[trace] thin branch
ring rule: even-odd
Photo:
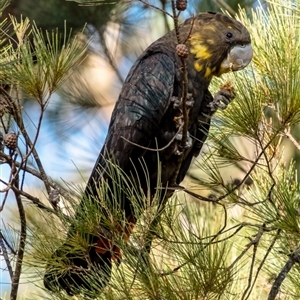
[[[12,190],[31,201],[34,204],[39,208],[44,210],[48,212],[48,213],[52,213],[58,216],[58,214],[57,210],[52,209],[44,204],[37,198],[21,190],[18,190],[16,187],[12,186]],[[66,220],[70,220],[70,216],[69,218],[67,215],[60,213],[59,216],[63,215],[63,216]],[[2,180],[1,181],[2,183]]]
[[[239,224],[231,227],[225,230],[223,230],[221,234],[224,234],[230,231],[234,230],[234,232],[224,238],[211,242],[203,242],[200,244],[216,244],[230,239],[234,236],[245,227],[254,227],[260,229],[262,225],[260,224],[254,224],[246,222],[243,222]],[[168,243],[178,244],[195,245],[199,245],[199,242],[180,241],[176,240],[172,240],[160,235],[156,233],[155,232],[155,236],[160,239]],[[276,230],[278,231],[277,227],[264,227],[264,231],[267,232],[271,232]],[[198,236],[198,240],[201,241],[209,239],[215,237],[215,233],[214,235],[211,235],[200,238]]]
[[[146,5],[147,6],[152,8],[161,12],[165,15],[167,15],[172,18],[174,18],[173,15],[172,15],[163,9],[160,8],[156,6],[151,4],[144,0],[137,0],[140,2]]]
[[[0,229],[0,233],[1,237],[6,245],[12,253],[14,255],[16,255],[16,252],[12,245],[10,245],[10,244],[2,233]]]
[[[228,196],[232,194],[232,193],[240,188],[251,174],[253,170],[254,170],[262,156],[266,155],[265,154],[265,152],[275,139],[281,131],[281,129],[277,129],[274,133],[272,138],[271,136],[270,140],[266,143],[265,147],[261,144],[261,151],[257,156],[252,165],[247,172],[242,180],[235,186],[229,191],[225,194],[217,198],[215,201],[219,201],[224,199]],[[258,136],[257,139],[261,142],[259,138]],[[197,196],[198,198],[200,197],[198,196]]]
[[[212,236],[211,240],[206,244],[204,246],[202,250],[206,249],[208,247],[213,244],[215,239],[220,236],[225,229],[227,225],[227,212],[226,208],[223,204],[219,203],[223,208],[225,213],[224,223],[222,227],[216,234]],[[172,270],[168,272],[161,273],[159,276],[162,277],[169,275],[170,275],[176,272],[189,263],[189,261],[187,261],[176,267]],[[195,254],[196,257],[199,254]]]
[[[39,135],[44,112],[42,109],[39,118],[35,136],[34,141],[32,142],[28,134],[24,125],[23,120],[20,120],[19,124],[18,125],[26,142],[26,143],[30,148],[23,159],[23,163],[21,163],[21,167],[25,162],[30,155],[32,154],[40,172],[42,180],[45,186],[47,193],[50,194],[51,190],[51,188],[45,170],[38,154],[35,148],[35,145],[37,141]]]
[[[188,123],[189,119],[188,114],[188,110],[186,106],[188,80],[186,66],[184,58],[180,58],[181,60],[181,69],[183,77],[181,83],[182,92],[180,97],[182,105],[182,116],[183,120],[182,127],[180,126],[177,134],[176,133],[169,143],[170,145],[176,137],[180,130],[182,130],[182,134],[181,147],[183,149],[185,148],[188,135]],[[145,257],[143,254],[144,261],[150,266],[148,259],[150,251],[155,230],[160,220],[161,214],[165,207],[167,201],[170,195],[167,193],[160,203],[158,207],[155,215],[153,219],[150,224],[148,234],[146,235],[144,249]],[[177,162],[177,167],[168,183],[172,186],[176,184],[177,178],[182,164],[184,151],[182,151]],[[178,16],[175,5],[175,1],[172,0],[172,12],[177,41],[180,45],[180,39],[178,21]],[[159,151],[156,148],[155,151]]]
[[[251,291],[253,273],[256,257],[258,245],[261,238],[264,232],[264,231],[263,227],[265,226],[264,223],[262,227],[261,227],[253,240],[250,241],[252,242],[245,247],[249,247],[253,245],[253,252],[251,262],[248,279],[248,283],[246,288],[244,291],[241,299],[243,300],[248,298],[247,294],[250,289]]]
[[[215,204],[219,202],[219,198],[209,198],[196,193],[189,190],[182,186],[178,185],[174,187],[168,187],[165,189],[171,190],[169,191],[175,190],[173,191],[177,190],[182,191],[190,195],[199,200],[201,200],[207,202],[215,203]],[[163,188],[164,190],[164,187],[162,187]]]
[[[182,135],[182,139],[181,144],[182,148],[185,148],[188,136],[187,137],[188,128],[189,114],[189,110],[187,107],[186,103],[188,88],[188,79],[186,66],[185,61],[182,57],[181,59],[181,64],[183,77],[182,82],[182,113],[184,122],[183,124]]]
[[[275,300],[280,288],[280,287],[284,280],[285,279],[292,268],[296,263],[300,263],[300,245],[293,253],[289,255],[289,259],[288,260],[276,278],[273,284],[269,294],[267,300]]]
[[[175,4],[175,0],[173,0],[171,1],[172,7],[172,12],[173,16],[172,16],[174,24],[174,29],[176,33],[177,42],[180,44],[181,41],[180,40],[179,30],[178,23],[178,17]]]
[[[2,250],[2,254],[4,258],[11,280],[13,277],[13,271],[12,267],[8,254],[7,249],[5,243],[7,244],[7,243],[4,238],[2,233],[0,230],[0,246]]]
[[[42,122],[44,111],[42,107],[41,106],[41,111],[38,122],[35,136],[34,141],[31,141],[31,140],[28,134],[21,115],[20,112],[21,112],[21,108],[20,104],[17,106],[8,93],[1,86],[0,88],[1,94],[3,95],[8,103],[13,106],[12,109],[13,116],[22,134],[25,139],[26,144],[30,147],[29,152],[27,152],[25,157],[24,157],[20,167],[24,164],[28,157],[32,154],[34,158],[39,170],[44,184],[48,194],[51,192],[51,188],[49,184],[47,176],[42,163],[36,150],[35,147],[39,134]]]
[[[273,239],[266,252],[264,256],[257,269],[257,271],[255,275],[254,279],[252,283],[252,285],[245,300],[249,298],[251,295],[253,289],[255,285],[257,279],[260,272],[260,271],[264,265],[266,260],[274,246],[278,238],[281,231],[280,229],[277,229],[277,233]]]
[[[8,155],[9,158],[8,162],[10,166],[11,170],[9,177],[9,183],[6,183],[6,188],[4,190],[0,190],[1,194],[3,192],[5,192],[5,195],[3,200],[0,206],[0,213],[4,208],[5,204],[8,197],[8,193],[11,187],[12,186],[15,179],[13,176],[13,174],[15,166],[15,162],[17,155],[15,155],[15,159],[13,160],[11,156],[12,155]]]
[[[159,152],[164,150],[170,146],[174,141],[175,140],[177,135],[179,134],[183,127],[183,123],[179,128],[175,135],[173,137],[169,142],[169,143],[161,148],[151,148],[143,146],[139,144],[133,142],[129,140],[122,136],[120,137],[123,139],[127,142],[135,146],[148,151],[152,151]]]
[[[167,16],[168,16],[166,9],[166,5],[167,1],[165,0],[160,0],[160,1],[162,5],[162,11],[164,12],[162,16],[164,20],[165,27],[167,32],[171,31],[171,28],[170,28]]]
[[[0,212],[2,211],[4,207],[7,200],[10,187],[8,184],[5,189],[0,191],[0,193],[5,193],[4,198],[0,206]]]
[[[50,186],[55,189],[58,190],[61,195],[70,202],[74,200],[70,197],[70,196],[69,192],[57,183],[53,181],[50,177],[47,177],[47,180]],[[38,170],[35,169],[22,164],[18,162],[15,162],[16,167],[21,169],[27,172],[41,180],[43,180],[43,178],[41,174]],[[4,154],[6,153],[0,152],[0,157],[4,158],[5,159],[7,163],[12,160],[11,156]]]
[[[299,152],[300,150],[300,145],[297,141],[293,136],[290,131],[291,130],[286,130],[284,133],[284,134],[293,144],[297,149]]]
[[[161,273],[161,274],[158,275],[161,277],[163,277],[174,274],[175,273],[183,267],[188,264],[188,261],[185,262],[178,266],[174,268],[170,271]]]
[[[17,203],[20,220],[20,237],[17,255],[16,263],[14,273],[12,279],[11,289],[10,300],[16,300],[18,295],[18,292],[19,284],[22,268],[24,254],[26,243],[26,238],[27,234],[26,229],[26,216],[24,208],[20,194],[15,191],[14,190],[15,198]],[[18,189],[19,181],[18,177],[17,179],[16,177],[15,187]]]
[[[104,54],[105,54],[108,61],[113,70],[116,74],[118,78],[121,83],[124,83],[124,80],[122,76],[115,60],[114,59],[112,54],[107,45],[106,40],[104,37],[104,33],[100,30],[98,31],[102,46],[103,46],[104,50]]]
[[[265,224],[263,224],[259,229],[255,237],[255,238],[250,240],[250,243],[248,243],[243,251],[237,257],[231,264],[229,267],[229,269],[232,269],[237,262],[242,258],[251,247],[257,245],[259,243],[260,239],[265,231]]]

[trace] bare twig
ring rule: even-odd
[[[55,182],[49,177],[47,177],[48,182],[51,187],[59,191],[60,194],[66,199],[71,202],[74,200],[70,197],[69,191],[63,188],[62,186]],[[15,162],[15,166],[23,170],[40,179],[43,180],[43,178],[39,170],[32,168],[18,162]],[[7,164],[8,163],[12,160],[11,156],[4,154],[6,153],[0,152],[0,157],[4,158]]]
[[[11,189],[17,193],[18,193],[22,196],[28,199],[29,200],[39,208],[44,210],[48,212],[48,213],[52,213],[56,215],[58,215],[58,214],[57,210],[52,209],[44,204],[37,198],[29,194],[22,190],[17,189],[15,186],[12,186]],[[64,217],[66,220],[70,220],[70,217],[66,216],[68,215],[62,214],[60,211],[59,215]],[[1,179],[0,182],[3,182]]]
[[[183,267],[188,264],[188,261],[185,262],[178,266],[167,272],[164,272],[158,275],[161,277],[163,277],[174,274],[175,273],[181,269]]]
[[[0,212],[2,211],[5,205],[6,201],[8,197],[8,193],[10,189],[13,184],[13,182],[15,179],[13,176],[13,174],[15,166],[16,154],[14,161],[11,156],[12,155],[8,155],[9,159],[8,161],[11,168],[11,171],[9,177],[9,183],[6,184],[6,188],[5,189],[0,191],[1,192],[5,192],[4,198],[0,206]]]
[[[284,280],[285,279],[292,268],[296,263],[300,263],[300,245],[293,253],[289,255],[289,259],[288,260],[276,278],[273,284],[269,294],[267,300],[275,300],[280,288],[280,287]]]
[[[219,202],[219,198],[209,198],[198,194],[189,190],[182,186],[178,185],[174,187],[167,187],[168,190],[173,191],[177,190],[182,191],[190,195],[199,200],[201,200],[207,202],[217,203]]]
[[[41,161],[38,153],[35,148],[35,145],[37,141],[39,134],[44,114],[44,113],[43,109],[41,111],[38,122],[35,136],[34,141],[31,141],[31,140],[27,132],[24,124],[22,118],[19,122],[18,125],[26,142],[26,143],[29,147],[30,148],[23,159],[23,161],[20,166],[22,167],[22,165],[26,163],[28,157],[32,154],[40,172],[42,180],[45,186],[46,190],[48,194],[51,192],[51,188],[45,170]]]
[[[5,262],[6,265],[11,279],[13,278],[13,271],[12,267],[8,254],[6,246],[7,242],[5,242],[5,240],[3,236],[1,230],[0,233],[0,245]]]
[[[104,54],[105,54],[108,61],[113,70],[116,74],[118,78],[121,83],[124,83],[124,80],[122,76],[115,60],[107,44],[106,40],[104,36],[104,33],[101,29],[98,31],[102,46],[103,46],[104,50]]]
[[[291,130],[285,130],[284,134],[293,144],[297,149],[299,152],[300,150],[300,145],[297,141],[293,136],[290,131]]]
[[[251,262],[248,279],[248,283],[246,288],[244,291],[241,299],[243,300],[248,298],[247,294],[249,290],[250,290],[252,285],[252,281],[254,266],[256,258],[257,250],[259,242],[264,232],[264,230],[265,224],[263,224],[256,235],[254,239],[251,239],[251,241],[247,246],[246,244],[246,248],[253,246],[253,252]]]
[[[15,191],[14,190],[15,198],[17,203],[20,220],[20,236],[18,248],[15,268],[12,279],[11,289],[10,300],[15,300],[17,299],[19,284],[22,268],[22,266],[24,254],[26,243],[26,235],[27,237],[26,228],[26,216],[24,208],[20,194]],[[18,190],[19,180],[17,174],[16,177],[15,186]]]
[[[163,13],[164,15],[168,15],[169,17],[173,18],[173,15],[172,15],[163,9],[160,8],[156,6],[151,4],[144,0],[137,0],[147,6],[159,11]]]
[[[168,15],[166,10],[166,6],[167,0],[160,0],[162,7],[163,12],[164,10],[163,16],[165,27],[167,31],[170,31],[171,29],[169,25],[168,19],[167,17]]]
[[[231,264],[229,267],[229,269],[232,269],[236,264],[246,253],[252,246],[258,247],[257,246],[262,236],[265,231],[265,224],[263,224],[259,229],[254,239],[251,239],[249,243],[245,246],[245,248],[236,258]],[[253,265],[253,260],[252,263]]]
[[[253,280],[251,288],[249,290],[247,297],[246,296],[245,300],[249,298],[254,287],[257,279],[260,272],[260,271],[264,265],[266,260],[274,246],[279,236],[281,230],[279,229],[277,229],[277,233],[274,237],[265,254],[257,269],[255,276]]]
[[[224,199],[235,191],[239,189],[244,183],[251,174],[253,170],[254,170],[258,163],[261,158],[262,157],[266,155],[266,151],[273,142],[274,140],[278,135],[281,131],[281,130],[279,127],[274,133],[272,137],[271,136],[269,140],[263,147],[263,145],[259,137],[256,138],[260,141],[261,149],[261,151],[257,156],[252,165],[247,172],[242,180],[227,193],[217,198],[218,200],[219,201]]]
[[[41,104],[41,111],[37,125],[35,137],[33,141],[31,139],[28,134],[21,115],[21,104],[17,101],[13,101],[10,95],[1,87],[0,88],[1,94],[5,97],[6,101],[12,105],[12,110],[14,119],[18,126],[24,138],[27,145],[28,145],[29,149],[20,165],[21,167],[26,162],[28,157],[32,154],[34,158],[39,170],[44,184],[48,194],[51,192],[51,188],[49,184],[47,176],[42,163],[38,154],[35,148],[36,143],[38,138],[44,114],[44,110]],[[19,169],[18,173],[21,170]]]
[[[218,238],[222,233],[225,229],[227,224],[227,211],[224,205],[219,203],[223,208],[225,213],[224,223],[222,227],[216,234],[212,236],[211,240],[206,244],[200,244],[203,246],[202,251],[214,243],[214,240]],[[160,273],[159,276],[162,277],[174,274],[175,273],[181,269],[183,267],[189,263],[189,261],[185,261],[185,262],[171,270],[171,271]],[[195,256],[199,255],[196,252]],[[172,226],[171,229],[172,231]],[[218,240],[217,242],[219,242]]]
[[[0,212],[2,211],[4,207],[7,200],[10,187],[10,186],[11,185],[7,184],[5,189],[4,190],[0,190],[1,193],[5,193],[4,198],[0,206]]]
[[[122,136],[121,138],[133,145],[142,149],[149,151],[153,151],[158,152],[162,151],[166,149],[173,143],[176,138],[176,137],[181,131],[183,127],[183,123],[179,128],[177,132],[174,136],[169,142],[168,144],[161,148],[151,148],[143,146],[139,144],[133,142],[129,140]]]
[[[5,244],[12,253],[14,255],[16,255],[16,252],[14,248],[13,247],[5,237],[2,233],[0,229],[0,231],[1,237]]]
[[[245,222],[242,223],[231,227],[225,230],[223,230],[221,234],[224,234],[230,231],[234,230],[234,232],[224,238],[220,239],[216,241],[208,242],[201,242],[201,244],[206,244],[204,245],[211,244],[215,244],[223,242],[230,239],[234,236],[240,231],[244,228],[248,226],[249,227],[261,227],[261,225],[257,225]],[[156,233],[155,232],[155,236],[160,239],[168,243],[178,244],[193,245],[197,245],[200,243],[198,242],[184,241],[172,240],[160,235]],[[197,237],[199,241],[210,239],[216,236],[216,234],[203,237]],[[276,228],[268,228],[266,231],[270,232],[276,230]]]

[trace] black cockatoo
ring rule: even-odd
[[[213,97],[208,89],[212,76],[219,76],[227,72],[241,70],[249,64],[253,55],[250,36],[246,28],[239,22],[223,13],[199,13],[179,26],[180,37],[187,47],[188,52],[185,60],[188,80],[188,96],[187,103],[189,111],[187,145],[181,145],[180,119],[183,72],[181,59],[176,52],[177,40],[175,30],[171,31],[150,45],[137,60],[129,72],[113,111],[106,139],[86,187],[85,195],[75,215],[81,217],[86,201],[92,198],[99,203],[99,209],[106,216],[108,204],[103,209],[98,191],[100,183],[105,181],[111,194],[105,201],[112,201],[113,180],[107,172],[109,168],[107,160],[114,161],[133,182],[137,182],[145,194],[154,195],[158,176],[158,163],[161,167],[160,178],[161,186],[168,186],[172,177],[175,184],[179,184],[184,178],[194,156],[198,155],[207,136],[211,117],[219,106],[226,106],[233,97],[227,90],[221,90]],[[112,266],[112,260],[116,257],[120,257],[119,248],[112,243],[109,225],[99,225],[97,231],[83,237],[87,242],[87,249],[82,255],[72,252],[70,240],[78,233],[72,226],[69,230],[67,241],[54,252],[53,257],[66,265],[62,271],[48,264],[43,284],[48,288],[54,290],[62,288],[72,295],[77,288],[84,287],[89,290],[89,277],[94,269],[103,275],[103,280],[99,283],[98,288],[103,287],[108,283]],[[117,225],[120,236],[127,238],[138,217],[130,200],[124,193],[119,193],[117,203],[124,220]],[[183,159],[179,170],[174,177],[181,155]],[[151,151],[146,148],[157,149],[166,148],[161,151]],[[145,165],[148,171],[145,176]]]

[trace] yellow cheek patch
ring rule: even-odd
[[[212,57],[213,56],[210,50],[210,45],[215,45],[215,41],[213,39],[201,40],[201,36],[197,34],[194,34],[190,39],[190,53],[194,55],[195,57],[194,67],[197,72],[203,72],[205,77],[208,78],[212,76],[216,69],[217,68],[212,68],[206,66],[210,65],[209,61]]]
[[[210,58],[212,56],[207,47],[200,44],[195,44],[197,45],[191,45],[190,52],[195,55],[195,57],[199,59],[206,60]]]
[[[198,60],[196,62],[195,60],[194,67],[197,72],[201,72],[199,71],[205,70],[205,71],[204,76],[206,78],[208,78],[212,76],[216,70],[216,67],[210,68],[211,67],[206,67],[204,70],[204,68],[203,64],[200,63],[204,61]]]
[[[207,39],[206,42],[210,45],[214,45],[215,43],[216,42],[212,39]]]
[[[200,58],[205,60],[209,59],[212,55],[209,52],[207,48],[208,47],[201,47],[201,50],[200,48],[196,55],[196,58]]]
[[[201,61],[197,61],[194,63],[194,67],[197,72],[200,72],[203,68],[203,67],[200,62]]]
[[[209,67],[207,67],[205,73],[204,77],[208,77],[211,76],[212,72],[211,68]]]

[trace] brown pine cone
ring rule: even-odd
[[[176,47],[176,51],[178,56],[182,58],[187,58],[189,53],[188,47],[184,44],[178,44]]]
[[[182,11],[184,11],[186,9],[187,5],[187,0],[177,0],[176,2],[176,6],[177,10]]]
[[[5,135],[4,139],[4,143],[7,148],[11,150],[15,150],[17,148],[18,144],[18,135],[14,133],[9,133]]]

